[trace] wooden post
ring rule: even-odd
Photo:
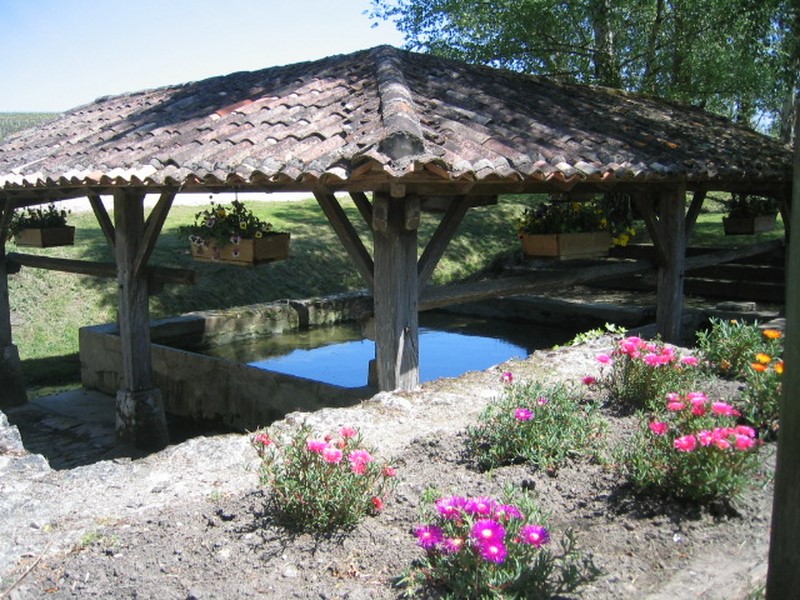
[[[119,327],[123,376],[122,387],[117,393],[117,434],[120,441],[132,443],[138,448],[146,450],[158,450],[166,446],[169,442],[164,409],[160,391],[153,387],[151,359],[147,276],[143,269],[136,273],[136,261],[139,247],[143,242],[144,229],[143,192],[122,189],[114,192],[115,244],[118,275],[119,299]]]
[[[9,200],[0,211],[0,408],[7,408],[27,403],[27,393],[17,346],[13,345],[9,296],[7,263],[5,255],[5,237],[12,210]]]
[[[800,236],[794,235],[789,237],[789,257],[787,273],[786,324],[784,350],[785,368],[780,409],[780,425],[778,442],[766,596],[768,600],[779,600],[796,597],[800,586],[800,553],[797,548],[800,537],[800,443],[800,406],[797,401],[800,394],[800,275]],[[799,101],[795,128],[795,141],[793,195],[794,209],[790,211],[791,231],[800,231],[800,167],[800,105]]]
[[[412,227],[415,221],[412,214],[407,214],[406,208],[410,207],[412,213],[418,204],[410,203],[405,199],[395,199],[383,194],[376,193],[373,200],[375,214],[386,216],[376,223],[374,234],[374,305],[377,367],[379,388],[383,391],[413,389],[419,385],[418,304],[417,246],[417,229]]]
[[[681,343],[681,324],[683,308],[683,287],[687,239],[686,230],[687,226],[685,185],[676,188],[657,192],[657,196],[651,200],[640,197],[634,199],[644,219],[653,242],[659,267],[657,279],[657,304],[656,321],[657,331],[666,342]]]

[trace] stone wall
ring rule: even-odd
[[[287,413],[298,410],[310,411],[329,406],[337,407],[352,404],[375,393],[373,387],[345,388],[256,368],[219,358],[202,355],[192,351],[202,346],[229,343],[235,340],[267,335],[276,335],[301,328],[330,324],[363,318],[371,310],[371,299],[363,294],[345,294],[318,299],[254,305],[227,310],[198,312],[151,323],[151,349],[154,383],[160,390],[168,413],[197,419],[217,421],[231,427],[250,430],[283,417]],[[116,324],[80,328],[79,335],[82,386],[113,395],[124,386],[120,371],[120,341]]]

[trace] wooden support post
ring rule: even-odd
[[[133,444],[138,448],[152,451],[164,448],[169,442],[164,409],[160,391],[153,387],[152,377],[150,329],[147,281],[146,273],[136,274],[135,263],[144,233],[144,214],[143,207],[144,193],[122,189],[114,192],[115,244],[118,274],[119,300],[119,322],[122,362],[122,388],[117,393],[117,435],[120,440]]]
[[[394,199],[384,194],[374,194],[375,213],[385,215],[385,227],[375,230],[374,308],[376,344],[376,356],[379,390],[386,391],[398,389],[411,390],[417,387],[419,383],[417,241],[417,230],[405,228],[407,223],[413,223],[413,213],[410,219],[405,199]]]
[[[675,190],[664,191],[659,194],[659,227],[661,242],[660,244],[666,260],[659,264],[656,319],[657,331],[666,342],[681,343],[681,325],[683,309],[683,290],[686,247],[685,219],[686,209],[685,188],[682,186]]]
[[[657,304],[656,321],[657,331],[666,342],[681,343],[681,324],[683,308],[683,286],[687,240],[686,229],[687,225],[685,185],[677,188],[660,191],[652,198],[635,198],[636,202],[653,242],[659,267],[658,272]]]
[[[9,295],[7,262],[5,255],[5,244],[6,234],[12,211],[11,204],[7,199],[0,211],[0,409],[20,405],[27,402],[27,394],[24,378],[22,374],[21,363],[17,347],[13,344]]]
[[[780,424],[776,464],[766,595],[768,600],[779,600],[796,597],[800,586],[800,554],[797,549],[800,536],[800,424],[800,406],[797,401],[800,395],[800,296],[800,240],[795,234],[789,240],[788,280],[786,302],[786,325],[784,349],[784,357],[787,367],[784,374],[780,412]],[[796,208],[800,203],[800,102],[798,102],[795,127],[795,140],[793,194],[794,209],[790,211],[791,227],[795,232],[800,230],[800,211]]]

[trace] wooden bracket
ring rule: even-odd
[[[105,207],[102,202],[101,197],[97,194],[88,194],[88,198],[99,225],[111,249],[114,250],[115,246],[115,228]]]
[[[348,253],[354,261],[357,268],[368,286],[372,288],[374,284],[374,261],[360,239],[358,234],[334,195],[320,191],[314,193],[319,204]]]
[[[427,244],[418,262],[418,276],[420,293],[422,293],[438,263],[456,232],[458,227],[469,209],[472,205],[465,197],[458,197],[451,201],[436,230]]]
[[[154,207],[147,220],[145,230],[134,260],[134,277],[138,277],[144,270],[151,255],[168,214],[176,194],[176,191],[165,191],[161,195],[155,207]]]

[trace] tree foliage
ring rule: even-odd
[[[404,36],[408,48],[453,58],[583,83],[617,87],[696,105],[789,138],[800,69],[800,9],[796,0],[570,0],[373,0],[371,17],[393,21]]]

